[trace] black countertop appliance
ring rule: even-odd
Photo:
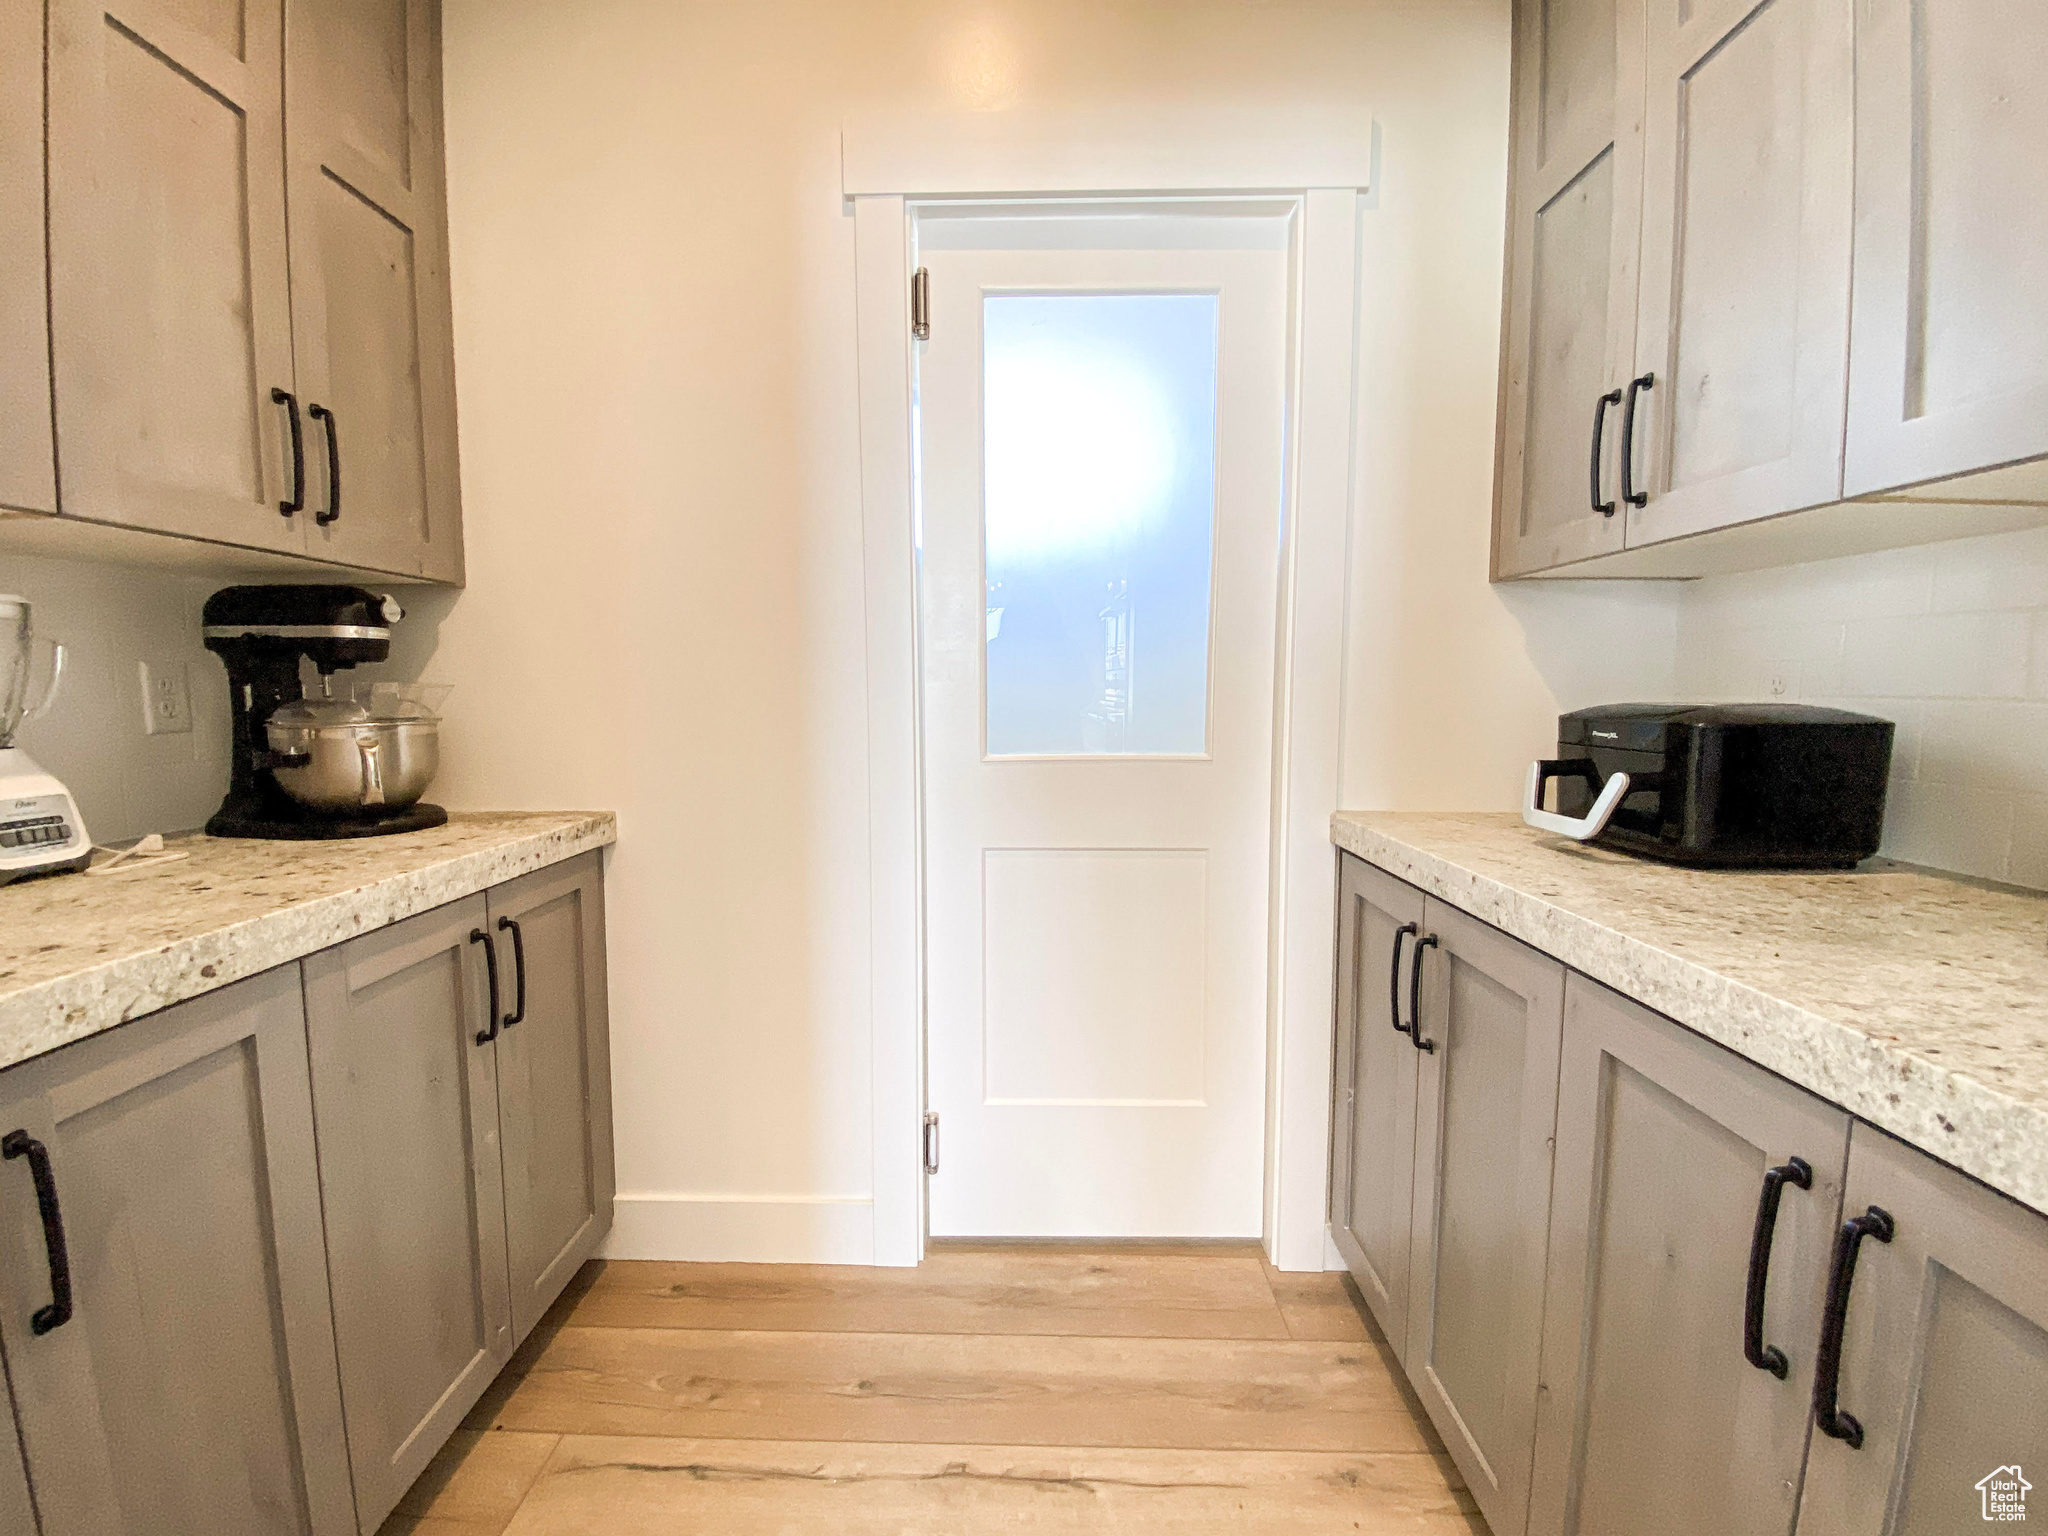
[[[1706,705],[1620,704],[1575,711],[1559,717],[1558,757],[1532,766],[1524,800],[1524,819],[1536,827],[1580,840],[1688,865],[1767,868],[1847,868],[1877,853],[1881,839],[1895,725],[1889,721],[1841,710],[1801,705],[1753,704]],[[1556,810],[1544,810],[1545,786],[1556,781]]]

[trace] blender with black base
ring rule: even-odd
[[[43,642],[50,652],[49,681],[32,703],[31,675],[35,654],[30,605],[18,596],[0,595],[0,885],[35,874],[86,868],[92,847],[83,821],[67,789],[13,743],[19,726],[45,712],[56,699],[64,668],[65,648],[47,640]]]
[[[324,682],[336,671],[388,659],[392,628],[404,615],[395,598],[344,585],[228,587],[210,597],[203,608],[203,643],[224,660],[230,685],[233,736],[231,783],[225,802],[204,828],[212,836],[302,840],[323,840],[385,835],[443,825],[448,815],[441,807],[384,793],[391,762],[380,757],[379,738],[398,729],[393,723],[350,717],[344,701],[303,699],[300,658],[310,659]],[[322,740],[338,735],[344,744],[339,770],[352,778],[340,795],[309,795],[302,783]],[[432,734],[427,720],[403,721],[408,738]],[[279,773],[301,788],[297,797],[280,783]]]

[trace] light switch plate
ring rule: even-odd
[[[151,735],[190,733],[192,728],[189,682],[186,664],[180,660],[155,663],[144,662],[139,663],[141,682],[145,733]]]

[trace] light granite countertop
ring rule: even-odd
[[[2048,1211],[2048,897],[1877,860],[1851,872],[1689,871],[1531,830],[1512,814],[1339,813],[1331,821],[1335,844],[1524,941],[2040,1211]]]
[[[180,835],[165,840],[184,860],[94,876],[61,874],[0,887],[0,1069],[372,930],[616,841],[612,813],[453,813],[444,827],[383,837],[327,842],[287,842]]]

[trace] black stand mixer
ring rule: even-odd
[[[254,585],[225,588],[207,599],[202,616],[204,645],[223,659],[230,683],[233,731],[231,785],[222,806],[204,828],[211,836],[301,840],[330,840],[392,834],[438,826],[448,821],[444,808],[424,803],[350,805],[344,809],[318,808],[287,792],[276,775],[302,770],[312,761],[306,753],[278,750],[272,742],[271,717],[302,705],[301,657],[310,659],[324,680],[338,670],[388,659],[392,626],[404,616],[396,599],[348,585]],[[377,782],[374,756],[364,752],[364,779]]]

